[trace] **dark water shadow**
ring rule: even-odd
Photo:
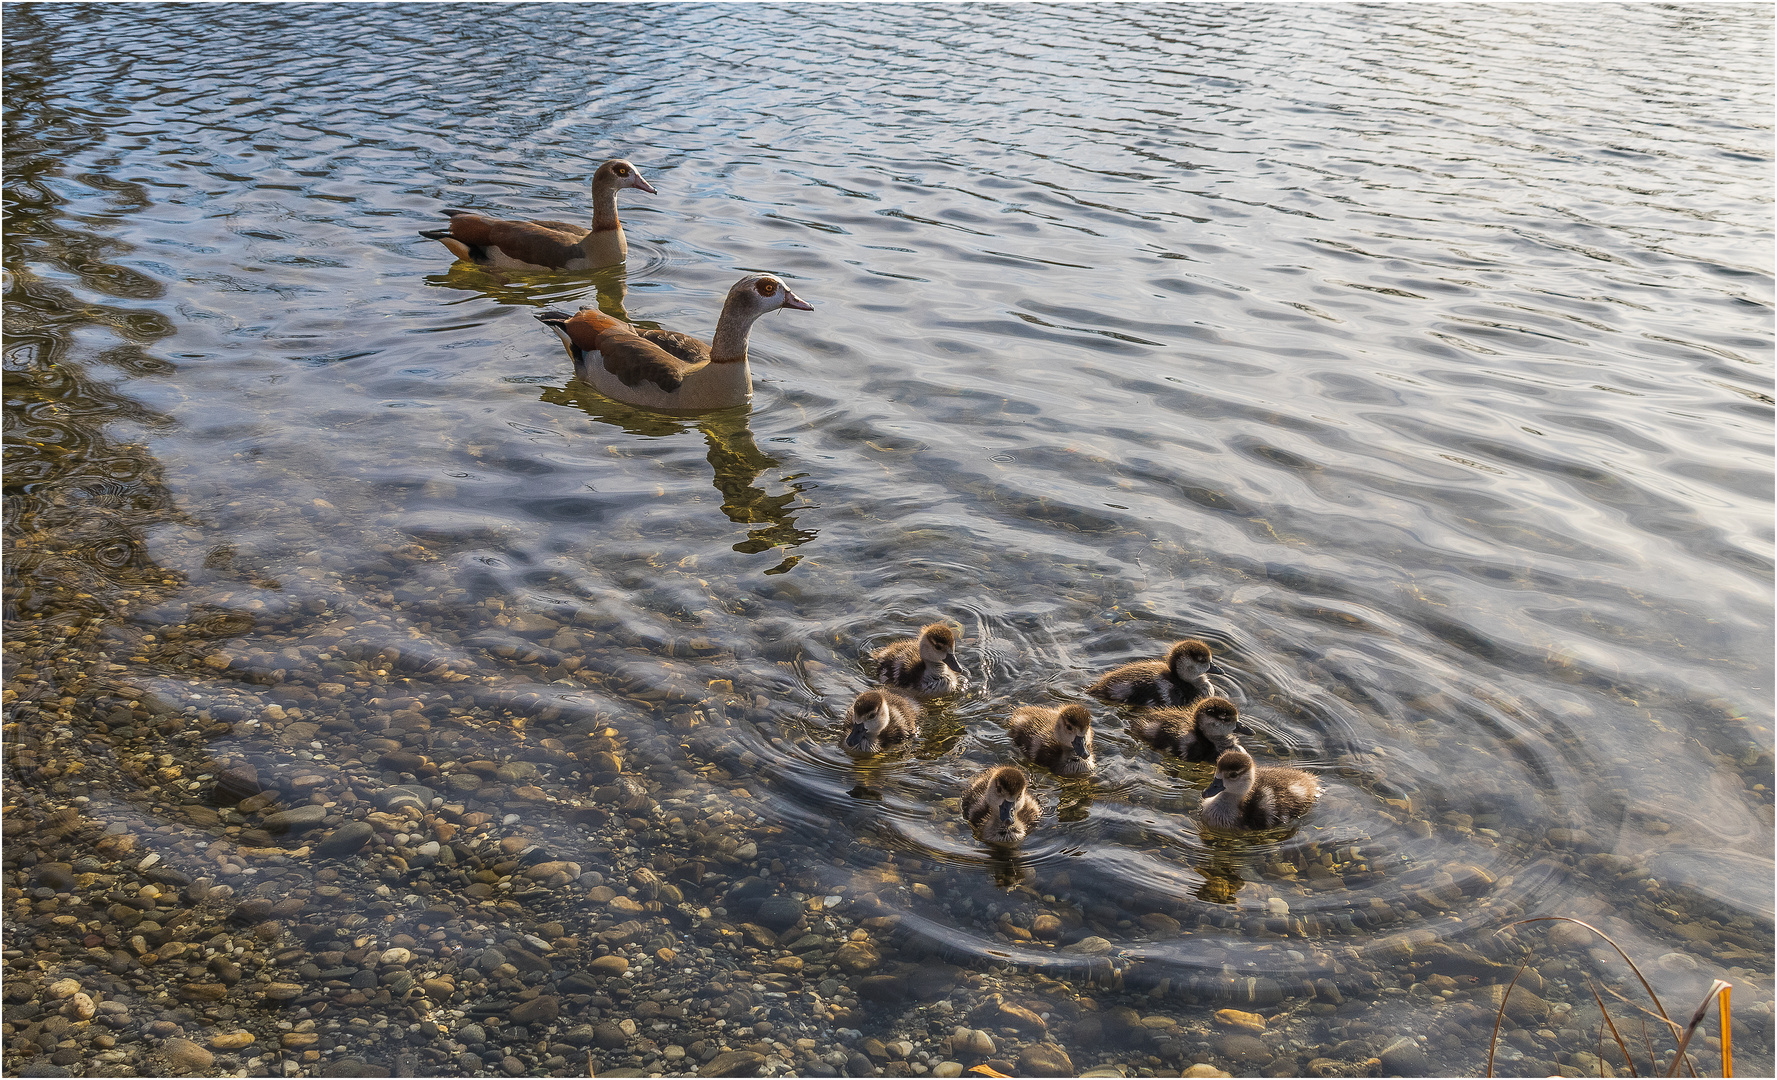
[[[576,407],[597,421],[615,426],[627,434],[663,439],[695,429],[702,434],[706,442],[714,487],[722,495],[722,511],[732,523],[749,526],[746,538],[732,546],[735,551],[751,555],[776,548],[794,549],[815,539],[819,531],[797,527],[795,511],[812,507],[802,497],[814,485],[803,482],[805,473],[779,478],[789,489],[774,494],[757,482],[768,470],[783,468],[780,460],[760,450],[750,428],[750,406],[741,406],[691,417],[679,417],[614,401],[574,379],[565,386],[543,388],[540,397],[547,404]],[[782,563],[764,572],[778,575],[794,567],[801,557],[788,553]]]

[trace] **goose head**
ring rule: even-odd
[[[591,181],[594,191],[607,190],[613,191],[624,188],[632,188],[651,194],[657,194],[656,190],[644,179],[638,169],[628,161],[620,159],[614,159],[601,164],[594,174]]]
[[[956,633],[950,626],[941,623],[924,626],[919,637],[919,651],[921,659],[929,665],[942,665],[960,674],[964,674],[954,655],[957,642]]]
[[[857,747],[867,740],[876,740],[890,723],[888,698],[882,692],[871,690],[859,695],[850,708],[851,726],[844,743],[849,747]]]
[[[1226,791],[1236,803],[1243,801],[1251,789],[1254,781],[1254,761],[1243,749],[1231,749],[1222,754],[1217,758],[1215,778],[1204,793],[1203,798],[1207,800]]]
[[[998,803],[997,814],[1000,821],[1004,823],[1011,823],[1018,804],[1025,795],[1027,788],[1027,780],[1023,771],[1013,766],[1002,766],[996,770],[991,790],[994,798]]]
[[[1169,650],[1167,657],[1168,667],[1175,677],[1184,682],[1195,682],[1212,669],[1213,663],[1210,647],[1200,640],[1189,639],[1175,643]]]
[[[724,305],[724,313],[742,316],[748,323],[767,313],[786,307],[798,310],[813,310],[813,306],[795,295],[781,279],[768,274],[746,276],[734,284],[728,292]]]
[[[1091,721],[1089,712],[1083,705],[1071,704],[1060,709],[1055,724],[1056,741],[1070,746],[1076,755],[1083,758],[1090,755]]]
[[[1225,698],[1217,696],[1203,699],[1195,706],[1193,714],[1198,732],[1213,743],[1224,744],[1230,741],[1236,734],[1239,722],[1239,711],[1233,702]]]

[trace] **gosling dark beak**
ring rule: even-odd
[[[944,665],[959,674],[965,674],[952,653],[944,658]]]
[[[1076,755],[1081,757],[1085,757],[1087,753],[1083,736],[1076,736],[1073,741],[1073,748]]]
[[[856,746],[860,742],[865,730],[862,725],[854,725],[850,732],[846,738],[845,742],[847,746]]]
[[[1225,787],[1222,778],[1218,775],[1204,792],[1202,797],[1205,799],[1212,797],[1224,791]]]
[[[1005,800],[1000,803],[1000,810],[999,814],[1001,821],[1009,823],[1012,819],[1013,802],[1010,800]]]
[[[1212,662],[1207,669],[1208,673],[1226,677],[1230,674],[1217,663]]]
[[[792,309],[809,311],[813,310],[813,306],[794,294],[785,286],[783,306]]]

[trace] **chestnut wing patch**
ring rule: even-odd
[[[634,387],[644,382],[652,382],[664,392],[676,392],[687,376],[705,365],[698,363],[687,363],[625,327],[609,329],[598,336],[597,347],[605,370],[618,378],[625,386]]]
[[[687,334],[662,329],[638,328],[635,333],[683,361],[690,364],[700,364],[710,359],[711,349],[709,345]]]

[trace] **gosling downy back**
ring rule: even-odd
[[[1063,776],[1081,776],[1090,774],[1095,768],[1091,715],[1083,705],[1070,704],[1059,709],[1025,705],[1014,711],[1009,726],[1011,740],[1017,752],[1037,765]]]
[[[1151,707],[1183,707],[1215,692],[1205,675],[1216,670],[1209,646],[1198,639],[1186,639],[1173,644],[1163,659],[1131,662],[1115,668],[1089,687],[1088,692],[1103,699],[1128,705]]]

